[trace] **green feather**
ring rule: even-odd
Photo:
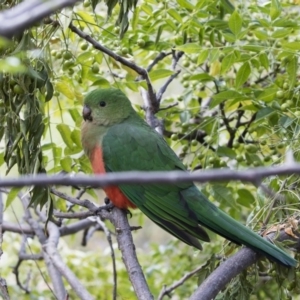
[[[201,225],[238,244],[243,244],[275,261],[288,266],[295,266],[298,262],[282,250],[227,215],[210,202],[196,187],[192,182],[169,185],[165,184],[123,184],[119,186],[122,191],[138,208],[158,225],[182,241],[199,249],[202,248],[198,240],[209,241],[209,237]],[[144,122],[133,109],[128,99],[121,91],[113,89],[96,90],[86,98],[85,104],[91,108],[93,119],[90,123],[97,127],[100,134],[93,137],[101,142],[106,171],[110,172],[131,171],[135,170],[144,171],[159,171],[186,170],[183,164],[161,136]],[[104,99],[107,105],[103,108],[98,105]],[[86,147],[85,152],[91,151]]]

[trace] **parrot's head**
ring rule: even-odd
[[[117,89],[111,88],[106,89],[98,89],[94,90],[87,95],[84,100],[84,105],[82,113],[84,121],[97,125],[102,125],[106,126],[118,123],[129,117],[134,111],[129,100],[123,92]]]

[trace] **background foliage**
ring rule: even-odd
[[[245,168],[278,164],[282,162],[287,149],[291,149],[298,162],[299,152],[300,111],[299,107],[298,58],[300,49],[298,1],[232,2],[236,9],[227,0],[171,1],[141,0],[133,11],[136,1],[108,2],[109,10],[102,2],[85,0],[71,9],[65,9],[9,41],[1,40],[0,110],[1,170],[9,175],[45,172],[52,174],[62,172],[91,173],[91,168],[82,150],[80,139],[81,114],[83,95],[92,88],[114,86],[125,91],[139,112],[143,114],[139,90],[146,87],[145,81],[139,79],[135,72],[93,47],[69,28],[70,22],[102,45],[139,66],[147,68],[160,53],[163,58],[157,61],[148,74],[157,91],[175,71],[173,67],[181,72],[163,95],[157,117],[163,121],[165,138],[190,170],[213,168]],[[170,238],[153,224],[146,226],[135,235],[138,255],[152,293],[157,296],[164,284],[169,285],[197,266],[203,265],[201,272],[173,292],[180,299],[188,297],[196,287],[220,262],[223,257],[231,255],[236,247],[211,233],[212,240],[201,253]],[[266,183],[282,196],[279,201],[267,196],[251,185],[236,182],[207,184],[199,187],[217,205],[233,217],[256,231],[297,216],[299,205],[299,189],[297,176],[285,178],[273,177]],[[79,246],[80,236],[60,241],[60,253],[88,290],[99,299],[109,299],[111,295],[112,278],[110,254],[103,235],[97,233],[92,239],[87,250]],[[284,270],[265,261],[237,277],[217,299],[294,299],[300,291],[298,270]],[[40,271],[45,272],[44,263],[28,261],[20,269],[22,281],[31,273],[30,285],[31,294],[24,297],[11,272],[10,266],[16,263],[20,240],[14,233],[4,233],[4,255],[1,260],[1,273],[8,281],[11,296],[32,299],[51,296],[51,292],[41,279]],[[66,202],[53,194],[46,188],[31,188],[22,192],[29,193],[32,203],[46,205],[48,212],[54,210],[68,211]],[[118,252],[116,251],[120,299],[133,299],[134,295]],[[11,189],[6,200],[6,218],[15,221],[20,216],[15,198],[20,189]],[[130,222],[138,225],[146,222],[139,212],[134,212],[134,217]],[[1,10],[17,5],[19,1],[0,1]],[[91,199],[98,201],[99,196],[93,189],[86,189]],[[29,244],[33,252],[38,250],[38,242],[34,240]],[[75,195],[76,189],[65,187],[64,192]]]

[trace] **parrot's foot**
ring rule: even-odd
[[[127,215],[129,215],[130,218],[132,218],[132,214],[130,210],[126,209],[123,209]]]
[[[104,200],[105,204],[108,205],[112,203],[108,197],[105,197]]]
[[[104,200],[105,204],[105,205],[98,207],[95,211],[95,215],[98,215],[102,210],[106,210],[109,211],[115,207],[113,203],[106,197]]]

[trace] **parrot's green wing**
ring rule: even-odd
[[[172,150],[167,145],[163,138],[153,131],[145,124],[140,121],[140,127],[124,122],[122,124],[111,127],[103,138],[102,147],[104,161],[107,172],[114,172],[138,170],[141,171],[160,171],[185,170],[184,166]],[[122,191],[128,198],[133,203],[154,222],[161,227],[184,242],[197,248],[202,249],[198,239],[209,241],[207,233],[199,226],[199,222],[196,215],[189,209],[186,202],[180,195],[180,191],[193,186],[193,183],[182,183],[175,185],[153,184],[141,184],[121,185],[119,186]]]
[[[205,196],[192,183],[181,183],[169,185],[165,184],[123,184],[118,186],[129,200],[133,203],[154,222],[176,237],[188,244],[201,249],[198,239],[209,241],[209,237],[199,224],[203,225],[211,230],[236,243],[246,245],[274,260],[293,267],[297,262],[283,251],[261,237],[227,215],[207,200]],[[102,142],[103,158],[107,172],[131,171],[135,170],[144,171],[160,171],[185,170],[184,166],[174,152],[166,143],[163,138],[154,131],[141,119],[133,118],[122,122],[109,128]]]

